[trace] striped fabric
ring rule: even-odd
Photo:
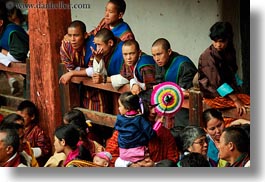
[[[120,20],[120,24],[119,22],[113,29],[109,28],[111,27],[105,23],[104,18],[100,21],[100,22],[98,26],[89,33],[89,35],[96,35],[97,32],[103,28],[106,28],[112,31],[115,36],[120,38],[121,41],[132,40],[136,39],[135,38],[133,33],[131,29],[127,23],[123,21],[123,19]]]
[[[231,108],[236,107],[233,101],[230,99],[226,97],[219,97],[221,96],[211,99],[207,98],[203,98],[203,101],[204,103],[212,108],[220,109]],[[239,99],[246,105],[250,105],[250,96],[246,94],[236,94]],[[228,127],[232,121],[236,120],[237,118],[224,117],[225,128],[226,127]]]
[[[245,153],[243,153],[243,155],[242,153],[240,157],[239,155],[239,158],[233,163],[235,164],[231,164],[227,163],[225,167],[244,167],[246,163],[250,160],[250,158],[249,154]]]
[[[88,108],[88,109],[100,112],[108,113],[111,114],[113,110],[113,105],[110,103],[113,103],[111,95],[106,91],[94,88],[85,87],[84,89],[83,102],[82,100],[83,106],[84,108]]]
[[[100,92],[99,89],[91,89],[90,87],[86,87],[81,85],[80,87],[82,91],[80,91],[80,93],[82,101],[82,107],[92,110],[109,113],[108,110],[112,110],[109,108],[108,103],[110,103],[107,96],[105,92]],[[77,67],[81,67],[85,68],[89,66],[86,64],[84,59],[86,54],[86,50],[85,45],[80,51],[74,50],[69,41],[63,40],[61,46],[60,51],[61,61],[64,63],[67,70],[73,70]],[[90,62],[87,63],[90,64]]]
[[[120,73],[121,75],[122,76],[128,80],[132,79],[133,77],[133,72],[134,66],[129,66],[124,63],[122,66]]]
[[[31,125],[25,128],[25,139],[30,142],[31,147],[38,147],[40,148],[42,152],[42,156],[38,157],[37,160],[39,164],[40,167],[42,167],[50,156],[52,150],[52,146],[51,145],[50,140],[47,135],[44,132],[38,125],[32,124]]]
[[[226,97],[216,97],[212,99],[206,98],[203,99],[203,102],[207,105],[213,108],[219,109],[235,107],[235,106],[234,102],[230,99]],[[246,105],[250,105],[250,96],[246,94],[236,94],[239,99],[243,101],[242,102]]]
[[[79,51],[74,50],[69,41],[63,40],[60,49],[60,55],[62,63],[64,63],[68,71],[69,70],[73,70],[77,67],[87,67],[84,62],[85,52],[85,47],[84,47]]]

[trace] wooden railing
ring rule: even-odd
[[[116,119],[116,115],[118,114],[118,98],[120,94],[126,91],[129,91],[129,84],[127,84],[123,86],[118,90],[117,90],[113,88],[111,83],[105,83],[97,84],[93,83],[91,78],[87,77],[72,77],[71,82],[70,84],[64,85],[60,85],[61,100],[62,106],[62,113],[64,113],[71,109],[72,107],[77,106],[77,108],[81,110],[87,117],[89,119],[94,123],[110,127],[113,127]],[[79,84],[83,84],[85,86],[90,87],[96,89],[100,89],[108,92],[112,96],[113,100],[113,112],[112,114],[108,114],[100,112],[94,111],[80,107],[80,97],[77,85]],[[61,63],[59,66],[59,77],[64,73],[66,72],[65,66]],[[189,98],[185,98],[182,107],[187,108],[189,108]]]
[[[27,74],[27,67],[26,63],[15,62],[11,62],[10,64],[11,65],[7,67],[2,64],[0,64],[0,70],[8,72],[17,73],[25,75]]]
[[[125,91],[129,91],[129,84],[125,85],[118,90],[116,90],[112,87],[111,83],[105,83],[97,84],[93,83],[91,78],[87,77],[73,77],[71,80],[71,84],[64,86],[60,86],[62,95],[61,99],[64,104],[63,105],[64,109],[63,109],[62,113],[64,113],[68,110],[74,106],[77,106],[80,110],[84,112],[87,117],[97,124],[106,126],[113,127],[115,122],[116,116],[118,113],[118,99],[119,95]],[[88,110],[89,109],[80,108],[79,93],[75,84],[82,84],[89,87],[103,90],[107,91],[112,95],[113,99],[113,114],[109,114]],[[194,87],[189,90],[189,95],[186,99],[185,97],[182,107],[189,109],[189,124],[192,125],[203,126],[202,118],[202,114],[205,109],[210,108],[203,101],[202,94],[198,88],[199,87]],[[239,116],[235,108],[221,109],[224,117],[230,117],[241,118],[245,119],[250,120],[250,108],[246,114]],[[66,72],[66,70],[63,64],[60,64],[59,72],[59,76]]]
[[[204,102],[203,101],[203,97],[201,91],[198,89],[200,88],[193,87],[189,92],[189,105],[186,107],[189,108],[189,116],[190,124],[201,126],[204,126],[202,120],[202,115],[203,111],[211,107]],[[235,108],[222,108],[224,109],[219,109],[222,113],[223,117],[227,117],[239,119],[245,119],[250,121],[250,108],[247,108],[247,113],[240,116],[237,112],[237,109]]]
[[[116,119],[116,114],[118,114],[118,98],[120,94],[126,91],[129,91],[129,84],[125,85],[118,90],[114,89],[110,83],[105,83],[97,84],[93,83],[91,78],[87,77],[73,77],[70,84],[64,85],[60,85],[61,109],[63,113],[67,112],[73,107],[80,109],[91,121],[97,124],[110,127],[113,127]],[[91,87],[93,89],[100,89],[106,91],[112,95],[113,101],[113,113],[111,114],[103,113],[86,109],[80,107],[80,97],[77,85],[82,84],[85,86]],[[209,107],[203,102],[203,98],[201,93],[198,88],[195,87],[189,90],[189,98],[185,98],[182,107],[189,109],[189,120],[191,125],[203,126],[202,121],[202,112]],[[8,68],[0,63],[0,70],[8,72],[16,73],[26,75],[26,83],[27,85],[25,90],[26,96],[25,98],[11,96],[9,95],[0,94],[0,104],[9,107],[15,107],[23,100],[30,97],[29,92],[29,64],[23,63],[12,63]],[[237,113],[235,108],[231,109],[223,109],[222,111],[224,116],[229,117],[235,117],[250,120],[250,108],[246,114],[240,117]],[[59,66],[58,71],[59,77],[66,72],[65,66],[61,63]]]
[[[68,112],[71,108],[75,107],[81,110],[93,123],[109,127],[113,127],[116,119],[116,115],[118,114],[118,98],[120,94],[126,91],[129,91],[129,84],[127,84],[123,86],[118,90],[117,90],[113,88],[111,83],[103,83],[97,84],[93,83],[92,79],[88,77],[72,77],[71,82],[70,84],[64,85],[60,85],[61,101],[62,109],[62,113]],[[111,114],[104,113],[91,110],[83,108],[80,107],[80,97],[78,89],[78,88],[79,83],[85,86],[90,87],[93,89],[100,89],[105,91],[109,94],[110,94],[113,99],[113,113]],[[61,64],[59,66],[59,77],[64,73],[66,73],[65,65]]]
[[[26,84],[24,87],[25,88],[23,92],[24,97],[20,97],[9,95],[5,95],[7,94],[0,93],[0,106],[8,108],[16,108],[20,102],[30,97],[29,90],[29,65],[27,60],[27,63],[17,62],[12,62],[11,61],[10,66],[7,67],[2,64],[0,64],[0,70],[3,71],[7,72],[20,74],[24,75],[28,75],[26,77],[26,81],[23,83]]]

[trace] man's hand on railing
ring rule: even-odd
[[[64,84],[64,85],[69,83],[69,82],[71,79],[73,75],[74,74],[70,71],[66,73],[61,76],[59,80],[59,84]]]
[[[98,83],[103,83],[104,79],[104,76],[101,74],[97,73],[93,73],[92,78],[93,83],[100,84]]]

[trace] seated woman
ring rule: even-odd
[[[181,163],[182,159],[186,157],[185,156],[191,153],[198,153],[204,156],[205,158],[208,162],[210,167],[215,167],[217,166],[217,162],[216,162],[207,156],[208,146],[208,141],[206,135],[206,133],[203,128],[196,126],[188,126],[184,128],[181,134],[181,139],[183,146],[183,157],[180,159],[177,165],[180,166],[182,165],[178,164]]]
[[[221,135],[226,127],[228,127],[234,125],[243,125],[248,124],[248,126],[250,122],[246,120],[239,119],[234,121],[229,125],[225,126],[225,122],[221,112],[216,109],[208,109],[203,112],[203,124],[204,129],[207,133],[208,143],[208,149],[207,156],[211,158],[216,162],[218,163],[218,167],[223,167],[226,165],[226,161],[222,160],[219,160],[219,150],[217,146],[219,145]]]
[[[74,126],[78,129],[80,136],[80,140],[77,145],[83,145],[86,149],[87,152],[88,150],[91,156],[94,155],[94,154],[105,150],[104,147],[97,142],[91,139],[90,138],[89,128],[84,115],[80,110],[76,109],[73,108],[64,115],[63,119],[63,123],[66,124],[70,124]],[[57,167],[62,166],[64,161],[66,158],[65,154],[61,152],[62,153],[59,153],[55,152],[53,156],[47,161],[44,167]]]
[[[63,120],[64,124],[69,124],[73,125],[79,130],[81,138],[80,139],[81,141],[77,144],[82,144],[87,147],[87,150],[89,150],[91,155],[91,156],[95,153],[97,153],[105,150],[105,148],[100,144],[97,141],[93,140],[95,137],[90,131],[90,129],[86,121],[85,114],[84,116],[83,112],[77,109],[73,108],[64,115]],[[92,137],[92,140],[91,138]]]
[[[92,161],[92,158],[89,152],[81,152],[84,151],[84,147],[82,145],[78,146],[78,144],[80,136],[78,129],[74,126],[69,124],[68,125],[64,125],[60,126],[55,130],[54,137],[54,143],[55,151],[58,153],[63,152],[66,156],[66,158],[63,165],[65,167],[71,167],[67,164],[69,163],[73,160],[77,159],[82,160],[88,161]]]

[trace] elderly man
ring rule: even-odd
[[[1,126],[0,129],[0,167],[28,167],[22,163],[23,158],[22,157],[19,153],[19,149],[20,141],[19,136],[16,130],[14,129],[9,129],[3,126]]]
[[[220,159],[226,160],[228,162],[226,166],[227,167],[250,167],[250,157],[249,153],[250,141],[248,135],[244,129],[238,126],[233,126],[231,127],[225,128],[220,138],[220,142],[218,147],[219,151],[219,155]]]

